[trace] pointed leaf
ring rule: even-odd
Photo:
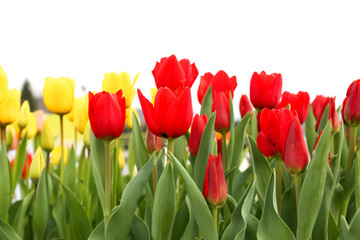
[[[47,185],[46,180],[47,174],[45,169],[43,169],[43,170],[39,179],[39,180],[36,193],[35,208],[34,214],[33,227],[35,235],[35,240],[38,239],[45,239],[45,235],[47,228],[49,217],[49,209],[48,200]]]
[[[2,142],[1,146],[0,159],[0,184],[1,182],[0,189],[0,218],[6,221],[8,218],[8,210],[10,206],[11,202],[11,197],[10,188],[11,184],[10,179],[10,171],[9,173],[10,166],[7,155],[7,152],[5,142]]]
[[[146,147],[140,127],[139,123],[135,114],[133,112],[133,123],[132,134],[135,159],[135,163],[138,170],[139,171],[142,167],[142,166],[146,164],[148,160],[149,159],[148,154]]]
[[[316,120],[314,116],[311,104],[309,104],[308,116],[307,117],[305,123],[305,132],[307,145],[310,156],[311,155],[313,150],[314,146],[317,136],[317,134],[315,130]]]
[[[232,156],[230,167],[231,170],[234,167],[240,167],[241,162],[242,160],[241,158],[244,147],[246,132],[247,127],[252,113],[248,112],[242,119],[235,129],[235,133],[234,146]]]
[[[21,240],[20,236],[18,235],[17,234],[13,228],[6,222],[0,218],[0,239],[3,240]]]
[[[27,133],[26,133],[19,146],[17,147],[16,152],[14,163],[12,171],[11,186],[11,193],[14,193],[15,189],[21,175],[23,168],[25,160],[27,157],[26,151],[27,143]]]
[[[212,113],[212,104],[213,100],[212,95],[212,85],[210,85],[206,92],[202,101],[200,112],[200,115],[206,114],[208,119],[209,119]]]
[[[146,224],[141,218],[136,215],[135,215],[133,219],[133,220],[130,231],[130,235],[132,240],[150,240],[150,233],[148,228]]]

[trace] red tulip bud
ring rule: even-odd
[[[360,123],[360,79],[354,81],[349,87],[347,91],[346,97],[343,102],[342,110],[342,114],[343,118],[345,124],[352,126],[358,126]]]
[[[230,128],[230,106],[229,99],[228,95],[224,92],[218,92],[215,96],[212,106],[212,112],[216,112],[215,127],[215,131],[220,132],[218,133],[224,134],[228,132]]]
[[[220,153],[217,157],[210,154],[206,170],[203,188],[203,194],[208,203],[212,207],[220,207],[226,202],[227,194],[227,189],[225,177],[222,163],[222,159]]]
[[[277,107],[278,109],[287,107],[287,105],[290,105],[290,109],[296,111],[298,115],[301,124],[304,123],[306,119],[308,114],[309,104],[310,98],[308,93],[306,92],[299,91],[296,95],[289,92],[285,91],[282,96],[281,101],[278,105]]]
[[[300,122],[298,117],[294,117],[290,125],[288,133],[283,151],[283,157],[284,163],[288,172],[292,175],[296,175],[304,171],[308,163],[309,159],[308,151],[305,143]]]
[[[242,94],[239,103],[239,109],[241,116],[242,119],[248,112],[252,112],[253,109],[251,104],[247,96],[247,95]]]
[[[206,124],[208,120],[206,115],[205,114],[200,116],[199,114],[196,114],[194,118],[192,123],[189,141],[189,147],[190,153],[194,156],[196,156],[197,155],[201,140],[204,129]]]
[[[320,115],[321,116],[323,108],[323,107],[327,101],[328,100],[327,97],[326,97],[322,95],[317,95],[313,101],[311,105],[312,105],[313,112],[316,119],[318,119]]]
[[[341,122],[340,122],[335,106],[335,97],[327,97],[327,99],[322,108],[322,110],[317,121],[315,126],[315,130],[317,131],[320,124],[323,113],[327,105],[328,106],[329,106],[328,120],[332,120],[333,132],[337,132],[339,130]]]
[[[152,154],[155,150],[157,153],[162,149],[163,145],[162,138],[155,135],[148,129],[147,131],[146,144],[147,150],[149,154]]]
[[[208,72],[209,73],[206,73],[202,76],[200,78],[200,82],[197,93],[198,100],[200,104],[201,104],[204,97],[208,88],[209,88],[212,82],[212,80],[214,76],[212,73]]]

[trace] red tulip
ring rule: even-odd
[[[248,112],[252,112],[253,109],[251,104],[247,96],[247,95],[242,94],[239,103],[239,109],[241,116],[242,119]]]
[[[22,179],[25,179],[26,177],[27,171],[29,171],[32,160],[32,156],[31,154],[27,152],[26,154],[27,158],[25,160],[22,171],[21,176]],[[10,163],[11,167],[12,170],[13,168],[13,167],[15,159],[12,159]]]
[[[340,123],[339,117],[336,110],[335,105],[335,97],[327,97],[327,99],[325,103],[322,108],[321,112],[318,118],[315,126],[315,130],[318,131],[318,128],[320,124],[323,113],[327,105],[329,105],[329,109],[328,120],[330,120],[332,121],[333,131],[337,132],[339,130],[341,122]]]
[[[215,127],[215,131],[219,132],[219,133],[223,134],[227,133],[230,129],[230,107],[229,96],[224,92],[220,92],[216,94],[212,104],[212,112],[216,112]]]
[[[125,122],[126,112],[126,105],[122,90],[120,90],[115,94],[111,94],[107,92],[103,91],[98,93],[94,95],[89,91],[89,106],[88,110],[90,123],[92,130],[96,138],[105,141],[110,141],[119,137],[123,131]]]
[[[194,156],[196,156],[197,155],[201,140],[204,129],[206,124],[208,120],[206,114],[202,115],[196,114],[194,118],[192,123],[189,141],[189,147],[190,153]]]
[[[168,88],[160,88],[156,93],[154,105],[147,99],[146,99],[138,88],[138,94],[139,98],[142,108],[145,120],[150,131],[157,136],[160,136],[168,138],[175,138],[181,136],[187,132],[191,124],[193,112],[190,88],[186,88],[182,90],[176,95]]]
[[[328,98],[322,95],[317,95],[313,101],[311,105],[312,105],[313,112],[316,119],[320,118],[319,117],[322,113],[323,107],[326,102],[327,102]]]
[[[162,138],[155,135],[148,129],[147,134],[146,140],[146,145],[148,153],[152,154],[155,150],[157,153],[162,149],[163,145]]]
[[[300,122],[298,117],[294,117],[291,122],[283,151],[283,157],[284,163],[288,172],[292,175],[296,175],[304,171],[309,161],[309,157],[307,147],[304,139]]]
[[[220,153],[217,157],[210,154],[206,170],[203,188],[203,193],[204,197],[207,201],[211,207],[220,207],[226,202],[227,194],[227,189],[222,162],[222,159]]]
[[[275,108],[278,104],[280,100],[282,88],[282,78],[281,74],[273,73],[271,75],[267,75],[263,70],[259,75],[256,71],[253,75],[250,82],[250,99],[252,104],[255,108],[260,110],[264,108]]]
[[[360,79],[359,79],[355,81],[349,86],[349,87],[347,91],[346,97],[343,102],[342,111],[342,116],[345,124],[352,126],[358,126],[360,123]]]
[[[155,82],[158,89],[162,87],[167,87],[177,94],[178,89],[182,89],[186,87],[190,88],[193,84],[195,80],[198,75],[198,71],[194,63],[190,65],[190,61],[187,59],[183,59],[179,62],[174,54],[170,56],[162,58],[159,63],[158,61],[155,66],[152,72],[155,79]]]
[[[209,72],[200,77],[200,82],[197,94],[198,100],[201,105],[202,103],[202,101],[207,90],[211,84],[213,79],[214,75]]]
[[[320,134],[317,138],[317,139],[313,148],[312,157],[314,156],[316,147],[321,136],[323,132],[323,129]],[[328,162],[330,169],[332,166],[332,161],[330,152],[329,151],[328,158]]]
[[[290,104],[290,109],[296,111],[298,115],[301,124],[304,123],[306,119],[308,114],[309,104],[310,98],[308,93],[306,92],[299,91],[296,95],[286,91],[282,94],[281,102],[278,104],[277,109],[288,107],[286,106]]]
[[[260,120],[260,126],[261,130],[257,137],[257,144],[260,152],[267,157],[272,157],[281,158],[286,139],[291,121],[296,116],[296,112],[290,110],[286,108],[280,109],[268,109],[266,108],[262,110]]]

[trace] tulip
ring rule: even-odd
[[[29,119],[30,112],[30,108],[28,100],[25,100],[21,106],[20,109],[17,120],[17,123],[19,127],[21,130],[25,128],[27,126]]]
[[[198,100],[201,105],[202,103],[202,101],[208,89],[212,83],[212,80],[214,76],[212,73],[208,72],[209,73],[206,73],[202,76],[200,78],[200,82],[197,93]]]
[[[122,90],[120,90],[115,94],[111,94],[105,91],[98,93],[94,95],[89,91],[89,118],[92,130],[96,138],[105,141],[110,141],[114,139],[119,137],[123,131],[125,123],[126,111],[126,107],[125,98],[123,97]]]
[[[105,73],[105,75],[102,83],[103,91],[105,91],[111,93],[117,93],[121,88],[123,91],[123,96],[125,97],[126,101],[126,108],[130,107],[133,101],[136,91],[134,87],[139,75],[139,73],[136,75],[132,83],[130,77],[129,73],[125,72],[121,72],[120,74],[117,74],[113,72],[109,73]]]
[[[20,109],[20,105],[21,93],[19,90],[15,89],[12,89],[8,90],[6,98],[0,103],[0,126],[3,127],[16,121]]]
[[[287,107],[287,105],[290,105],[290,109],[296,111],[298,115],[301,124],[304,123],[307,117],[308,113],[309,104],[310,98],[308,93],[306,92],[299,91],[296,95],[286,91],[282,94],[281,102],[280,102],[277,107],[278,109]]]
[[[216,131],[222,134],[226,134],[230,129],[230,106],[229,99],[226,93],[224,92],[220,92],[218,93],[217,93],[212,104],[212,112],[216,112],[215,127],[215,131]]]
[[[78,105],[75,107],[74,112],[74,117],[73,122],[77,131],[79,131],[82,135],[84,132],[84,130],[89,117],[88,112],[88,105],[85,105],[85,99],[83,98],[79,98],[82,99],[78,101]]]
[[[177,96],[179,89],[183,89],[187,87],[190,89],[198,75],[198,71],[194,63],[190,64],[190,61],[187,59],[183,59],[178,61],[175,55],[171,55],[170,57],[165,57],[160,60],[160,62],[157,62],[152,72],[155,80],[156,86],[159,90],[162,87],[166,87],[173,91]]]
[[[336,110],[335,105],[335,97],[327,97],[327,99],[325,103],[322,108],[321,112],[318,118],[315,126],[315,130],[318,131],[318,128],[320,124],[323,113],[327,105],[328,106],[329,106],[328,120],[332,120],[333,132],[337,132],[339,130],[341,122],[340,123],[339,117]]]
[[[322,95],[317,95],[315,99],[313,101],[311,105],[312,105],[313,112],[316,119],[318,119],[322,114],[323,107],[326,103],[328,100],[328,98]]]
[[[147,99],[146,99],[138,88],[138,94],[141,106],[143,111],[144,117],[148,127],[153,134],[160,137],[171,138],[175,138],[184,135],[188,130],[191,124],[193,112],[190,88],[186,88],[182,90],[176,95],[168,88],[165,87],[158,90],[156,94],[154,105]]]
[[[0,65],[0,103],[5,99],[8,92],[8,81],[7,76],[2,67]]]
[[[54,138],[52,133],[50,129],[48,121],[44,121],[43,124],[43,130],[41,134],[41,145],[42,149],[43,149],[48,153],[52,151],[54,147]]]
[[[205,126],[208,120],[206,114],[202,115],[196,114],[194,118],[193,119],[189,140],[189,147],[190,153],[194,156],[196,156],[198,152],[202,136]]]
[[[159,153],[163,146],[162,138],[155,135],[148,129],[147,128],[146,139],[146,146],[147,150],[150,155],[155,151],[157,152],[155,153]]]
[[[304,172],[309,160],[308,150],[304,139],[300,122],[298,117],[294,117],[291,122],[283,151],[283,157],[284,163],[288,172],[292,175],[297,175],[300,173]]]
[[[359,79],[352,82],[347,91],[346,96],[343,102],[342,109],[342,116],[345,124],[355,127],[359,125],[360,123],[360,79]]]
[[[55,113],[59,115],[63,115],[69,113],[72,109],[74,101],[74,94],[75,80],[71,80],[70,78],[55,78],[47,77],[45,81],[43,92],[43,97],[44,103],[50,112]]]
[[[70,112],[64,116],[68,119],[68,120],[72,122],[74,121],[74,117],[75,113],[79,107],[83,107],[85,103],[85,102],[84,98],[80,97],[79,98],[75,98]]]
[[[252,106],[247,96],[247,95],[242,94],[239,103],[239,109],[241,117],[242,119],[248,112],[252,112],[253,110]]]
[[[61,152],[61,146],[59,145],[55,147],[54,147],[52,151],[51,152],[50,157],[50,161],[54,164],[52,165],[58,166],[59,163],[61,158],[62,153]],[[64,165],[67,165],[68,157],[68,150],[65,146],[64,151],[64,160],[63,158]]]
[[[90,146],[90,123],[88,120],[84,130],[83,139],[84,144],[88,149]]]
[[[288,132],[292,119],[296,116],[296,112],[293,112],[286,108],[280,109],[268,109],[266,108],[262,110],[260,120],[260,126],[261,130],[257,137],[257,144],[259,149],[261,153],[267,157],[274,157],[281,160],[283,150]]]
[[[40,177],[41,173],[45,166],[45,163],[43,153],[41,147],[38,147],[33,157],[30,167],[29,173],[29,177],[34,184],[37,184]]]
[[[37,110],[33,112],[37,121],[37,133],[41,133],[42,132],[43,124],[43,123],[45,119],[45,115],[43,110]]]
[[[29,118],[27,126],[21,131],[21,138],[23,138],[27,132],[27,134],[28,140],[34,138],[37,132],[37,122],[36,118],[34,114],[30,112],[29,114]]]
[[[253,73],[250,83],[250,99],[252,104],[256,109],[260,110],[264,108],[275,108],[278,104],[280,100],[282,87],[282,78],[281,74],[273,73],[270,75],[268,75],[263,71],[259,74],[256,72]]]
[[[23,171],[22,169],[21,177],[22,179],[26,179],[26,175],[29,170],[32,160],[32,156],[31,154],[27,152],[26,154],[26,158],[24,163],[23,166]],[[10,163],[12,170],[13,168],[13,164],[14,166],[15,159],[12,159],[12,161]]]
[[[121,148],[119,148],[118,161],[119,166],[121,170],[124,168],[125,164],[125,160],[123,152]]]
[[[222,206],[226,202],[227,194],[227,189],[222,162],[220,153],[217,157],[210,154],[209,157],[207,166],[205,176],[203,187],[203,195],[209,205],[213,208],[218,208]]]
[[[131,130],[133,126],[132,123],[132,119],[133,113],[134,113],[140,125],[140,118],[138,114],[138,113],[135,108],[131,107],[130,107],[126,109],[126,121],[125,121],[128,128]]]

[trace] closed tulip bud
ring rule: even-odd
[[[38,180],[40,177],[41,173],[45,166],[45,163],[43,153],[41,147],[38,147],[33,157],[30,167],[29,173],[29,177],[34,184],[37,184]]]
[[[126,120],[125,120],[127,127],[131,130],[133,126],[132,124],[133,114],[134,113],[136,117],[137,121],[138,120],[140,126],[140,118],[138,114],[138,113],[135,108],[131,107],[130,107],[126,109]]]
[[[212,73],[208,72],[209,73],[206,73],[202,76],[200,78],[200,82],[197,93],[198,100],[201,105],[203,100],[203,99],[208,89],[212,83],[212,78],[213,80],[214,76]]]
[[[120,74],[117,74],[113,72],[109,73],[105,73],[105,75],[102,83],[103,91],[105,91],[111,93],[117,93],[121,88],[123,91],[123,96],[125,97],[126,101],[126,108],[129,108],[131,105],[133,100],[136,93],[136,89],[134,87],[139,75],[139,73],[136,75],[132,83],[130,77],[129,73],[125,72],[121,72]]]
[[[20,108],[21,100],[20,102],[21,97],[21,93],[19,90],[15,89],[9,89],[5,98],[0,104],[0,124],[1,126],[5,126],[12,123],[16,121]]]
[[[224,92],[218,92],[215,96],[215,97],[212,104],[212,112],[216,112],[215,127],[215,131],[219,132],[219,133],[223,134],[227,133],[230,129],[230,104],[228,95]]]
[[[190,153],[194,156],[196,156],[198,152],[202,136],[205,126],[208,120],[206,114],[202,115],[196,114],[193,120],[190,133],[189,144],[189,149]]]
[[[300,122],[298,117],[294,117],[290,125],[288,133],[283,151],[283,157],[284,163],[288,172],[293,176],[303,172],[308,164],[309,160],[308,150],[304,139]]]
[[[146,141],[146,145],[148,153],[151,154],[155,151],[157,152],[155,153],[159,153],[163,146],[162,138],[155,135],[148,129],[147,128]]]
[[[12,148],[14,137],[16,140],[15,132],[14,128],[9,126],[7,127],[6,128],[6,142],[7,150],[11,149],[11,146]]]
[[[353,82],[352,82],[347,91],[347,93],[342,106],[342,113],[343,119],[345,124],[352,126],[358,126],[360,123],[360,79],[357,80]]]
[[[43,124],[43,123],[45,119],[45,115],[43,110],[37,110],[33,112],[37,121],[37,133],[41,133],[42,132]]]
[[[277,107],[278,109],[287,107],[287,105],[290,105],[290,109],[297,112],[299,119],[301,124],[305,122],[306,119],[308,114],[309,104],[310,98],[308,93],[306,92],[299,91],[297,94],[293,94],[289,92],[285,91],[282,95],[282,98],[280,103],[279,103]]]
[[[64,115],[70,112],[72,109],[74,101],[74,96],[75,80],[71,80],[70,78],[54,78],[48,77],[45,81],[43,92],[43,97],[44,103],[48,110],[53,113],[61,115]]]
[[[110,141],[119,137],[123,131],[125,123],[126,111],[126,107],[125,98],[123,97],[122,90],[120,90],[115,94],[111,94],[105,91],[98,93],[94,95],[89,91],[89,118],[92,130],[96,138],[105,141]]]
[[[54,147],[52,151],[51,150],[50,161],[51,161],[53,165],[57,166],[59,164],[61,157],[61,146],[59,145],[55,147]],[[67,147],[64,147],[64,165],[67,165],[68,157],[68,151]]]
[[[84,131],[86,124],[88,120],[88,109],[89,108],[85,107],[85,99],[80,97],[76,107],[74,107],[74,115],[73,122],[76,129],[82,134],[84,133]]]
[[[313,101],[311,105],[312,105],[313,112],[316,119],[318,119],[322,114],[323,107],[326,103],[328,100],[328,98],[322,95],[317,95]]]
[[[29,120],[30,110],[30,108],[28,100],[25,100],[21,106],[20,109],[17,120],[17,123],[20,129],[24,129],[27,125]]]
[[[264,108],[275,108],[279,103],[281,95],[282,87],[282,78],[281,74],[273,73],[270,75],[266,74],[264,70],[259,74],[256,72],[253,73],[250,83],[250,99],[252,104],[256,109],[260,110]]]
[[[218,208],[222,206],[226,202],[227,194],[227,189],[222,162],[222,159],[220,153],[217,157],[210,154],[209,157],[207,166],[205,176],[203,187],[203,195],[206,200],[210,206],[214,208]]]
[[[83,141],[86,147],[89,148],[90,146],[90,123],[88,120],[87,123],[85,127],[83,137]]]
[[[21,138],[25,137],[25,134],[27,134],[28,139],[30,139],[34,138],[37,132],[37,122],[36,118],[34,114],[30,112],[29,115],[28,123],[26,127],[22,130],[21,134]]]
[[[49,125],[48,121],[44,121],[43,124],[43,130],[41,134],[41,145],[42,149],[43,149],[48,153],[52,151],[54,147],[54,137],[49,126]]]
[[[252,106],[247,96],[248,95],[241,95],[241,97],[239,103],[239,109],[241,117],[242,119],[248,112],[252,112],[253,110]]]
[[[337,111],[335,107],[335,97],[327,97],[327,99],[324,104],[322,108],[322,110],[318,118],[315,126],[315,130],[318,131],[318,128],[320,124],[322,116],[326,108],[326,106],[329,106],[328,119],[332,121],[333,130],[331,131],[336,132],[340,129],[340,125],[341,123],[338,116]]]
[[[119,166],[121,170],[124,168],[125,164],[125,160],[123,152],[121,148],[119,148],[118,161]]]
[[[8,81],[7,76],[2,67],[0,65],[0,103],[4,100],[7,94],[8,90]]]
[[[72,122],[74,121],[74,117],[75,113],[79,107],[83,106],[85,103],[85,102],[84,98],[80,97],[79,98],[75,98],[70,112],[65,115],[65,116],[68,120]]]

